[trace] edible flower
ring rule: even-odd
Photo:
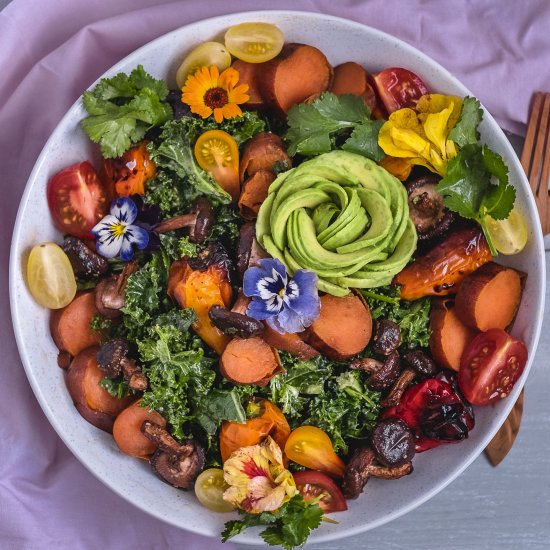
[[[242,115],[242,110],[238,105],[248,101],[249,97],[246,93],[250,87],[246,84],[237,85],[239,78],[239,72],[230,66],[220,74],[217,66],[213,65],[209,67],[201,67],[193,74],[188,77],[182,89],[182,102],[190,106],[191,112],[197,114],[203,118],[207,118],[214,113],[215,122],[220,123],[225,119],[230,119]]]
[[[134,255],[134,245],[141,250],[145,249],[149,242],[149,232],[144,227],[134,224],[139,212],[138,206],[130,197],[121,197],[111,202],[110,214],[104,217],[91,231],[96,238],[96,248],[98,253],[105,258],[115,258],[120,252],[120,259],[123,261],[130,261]]]
[[[459,119],[463,102],[459,97],[437,94],[428,94],[421,97],[416,106],[415,110],[408,108],[399,109],[391,114],[380,130],[378,142],[385,153],[393,157],[406,158],[413,164],[421,165],[438,174],[444,176],[446,172],[448,160],[457,155],[457,149],[453,141],[448,139],[449,133]]]
[[[317,275],[309,270],[301,269],[297,270],[292,278],[288,277],[284,264],[279,260],[270,258],[258,260],[258,267],[248,268],[244,274],[243,291],[245,295],[252,298],[247,310],[247,314],[257,320],[265,320],[270,327],[280,333],[292,333],[301,332],[313,323],[320,313],[321,304],[317,290]]]
[[[297,492],[296,484],[291,473],[283,466],[282,451],[272,438],[268,436],[261,444],[241,448],[234,452],[224,464],[224,478],[229,487],[223,494],[224,500],[250,513],[256,514],[268,511],[275,511],[292,498]]]

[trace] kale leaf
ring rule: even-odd
[[[150,128],[162,125],[173,116],[171,107],[164,101],[169,93],[164,81],[154,79],[140,65],[129,76],[121,72],[112,78],[101,80],[94,89],[83,94],[83,104],[89,116],[82,121],[81,125],[92,141],[100,144],[102,155],[106,158],[121,156],[132,144],[141,140]]]
[[[104,389],[112,396],[121,399],[135,393],[129,386],[127,382],[123,379],[112,379],[105,377],[98,384]]]
[[[191,203],[199,194],[185,179],[181,178],[175,173],[165,170],[159,169],[155,178],[147,182],[144,199],[147,204],[155,204],[159,206],[165,218],[183,214],[189,211]]]
[[[177,260],[185,256],[190,257],[197,257],[197,244],[190,242],[188,237],[180,237],[164,234],[160,234],[160,239],[162,247],[171,259]]]

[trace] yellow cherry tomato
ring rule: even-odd
[[[195,144],[194,153],[197,161],[201,168],[212,175],[212,176],[221,187],[230,194],[235,202],[238,198],[240,193],[239,172],[239,153],[237,143],[227,132],[220,130],[210,130],[200,135]]]
[[[230,66],[231,62],[231,55],[224,45],[220,43],[209,41],[201,44],[191,51],[184,59],[177,71],[176,76],[177,86],[181,89],[189,75],[197,71],[200,67],[207,66],[216,65],[221,72]]]
[[[328,435],[322,430],[313,426],[303,426],[292,431],[286,442],[284,450],[286,456],[291,460],[299,464],[308,468],[326,473],[332,476],[339,477],[343,476],[345,469],[345,464],[334,451],[332,443]]]
[[[524,218],[517,208],[514,207],[507,218],[503,220],[496,220],[487,215],[487,228],[494,245],[499,252],[505,255],[513,255],[521,252],[527,243],[528,237],[528,229]]]
[[[27,264],[27,279],[30,291],[36,301],[41,305],[50,309],[59,309],[69,304],[75,296],[77,289],[73,268],[65,252],[56,244],[52,242],[47,242],[36,246],[31,250]]]
[[[271,60],[279,54],[284,44],[284,36],[281,30],[273,24],[265,23],[252,23],[244,23],[230,27],[225,35],[225,45],[231,54],[237,58],[250,63],[261,63]]]
[[[197,478],[195,482],[195,493],[201,504],[210,510],[221,513],[234,511],[234,506],[223,499],[223,493],[229,487],[224,479],[223,469],[215,468],[211,468],[202,472]]]

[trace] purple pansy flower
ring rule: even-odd
[[[139,212],[138,208],[134,201],[128,197],[120,197],[111,203],[110,214],[104,217],[92,230],[92,232],[96,238],[96,249],[99,254],[106,258],[115,258],[120,252],[120,259],[123,261],[129,261],[133,258],[134,252],[134,245],[141,250],[145,249],[149,242],[149,232],[144,227],[134,224]]]
[[[320,313],[321,306],[316,284],[318,279],[316,274],[308,270],[301,269],[296,271],[293,277],[289,278],[282,262],[277,259],[262,259],[258,261],[259,267],[250,267],[245,271],[243,283],[243,291],[245,295],[252,298],[246,313],[251,317],[258,320],[265,320],[270,327],[280,333],[294,333],[301,332],[313,323]]]

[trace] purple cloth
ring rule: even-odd
[[[466,2],[375,0],[286,0],[275,3],[255,0],[162,2],[158,0],[15,0],[0,15],[0,181],[3,200],[0,285],[2,289],[0,347],[2,351],[0,395],[2,453],[0,463],[0,538],[2,548],[154,548],[178,546],[187,550],[219,547],[214,541],[191,535],[147,516],[108,490],[74,459],[49,425],[33,395],[21,365],[11,327],[8,299],[8,260],[11,234],[18,204],[28,175],[47,137],[82,90],[119,59],[155,37],[193,21],[230,12],[272,8],[317,11],[353,19],[396,35],[435,58],[468,86],[506,129],[522,133],[527,119],[529,100],[534,90],[550,90],[550,4],[544,0],[525,2],[470,1]]]

